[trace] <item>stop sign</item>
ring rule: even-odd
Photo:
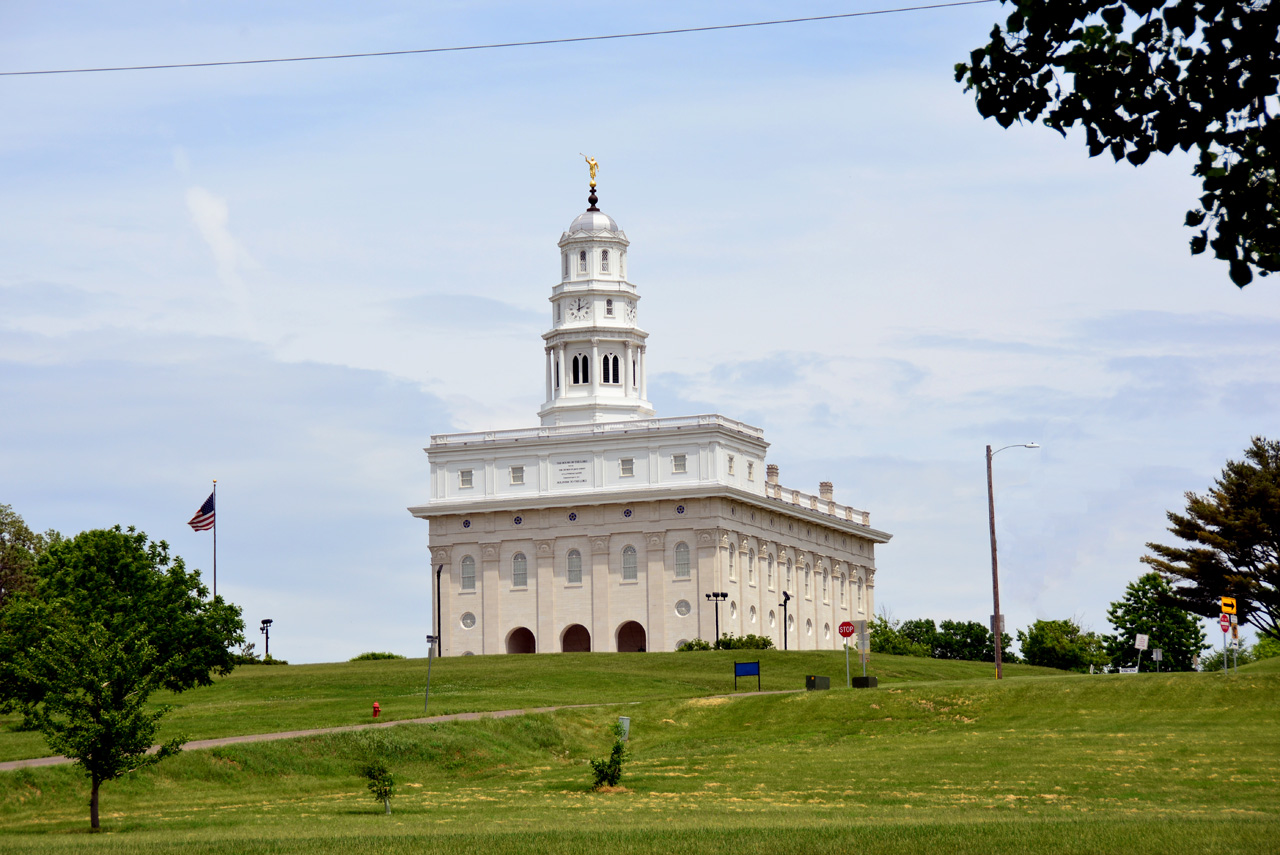
[[[1222,632],[1227,633],[1230,629],[1230,617],[1226,614],[1222,614],[1220,617],[1220,625]]]
[[[842,637],[847,638],[852,637],[855,633],[855,624],[849,621],[845,621],[840,624],[838,628],[838,632]]]

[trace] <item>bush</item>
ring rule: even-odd
[[[695,651],[704,650],[709,650],[713,649],[710,643],[699,638],[696,638],[679,645],[676,649],[679,652]]]
[[[775,646],[770,638],[753,634],[749,634],[739,637],[729,634],[725,634],[715,642],[715,649],[722,650],[748,650],[771,649]]]
[[[352,662],[374,660],[393,660],[404,659],[407,657],[389,652],[375,652],[374,651],[361,653],[348,661]]]
[[[614,741],[609,758],[590,760],[594,776],[593,790],[597,790],[605,786],[616,787],[620,781],[623,763],[628,759],[624,739],[625,732],[620,722],[615,722],[610,730],[614,737]]]
[[[385,764],[379,761],[371,761],[361,767],[360,773],[367,781],[368,789],[375,800],[382,801],[387,815],[391,814],[390,800],[393,796],[394,778]]]

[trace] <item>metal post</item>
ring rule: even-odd
[[[269,629],[273,623],[273,619],[263,619],[261,622],[260,631],[264,634],[265,638],[264,660],[270,659],[269,648]]]
[[[438,635],[427,635],[426,640],[428,644],[428,670],[426,688],[424,695],[424,714],[426,713],[429,701],[430,678],[431,674],[432,654],[438,641]]]
[[[718,644],[720,638],[719,615],[719,606],[720,602],[728,599],[728,592],[710,592],[705,595],[707,600],[715,602],[715,620],[716,640]]]
[[[442,564],[437,567],[436,574],[436,589],[435,593],[436,619],[434,639],[437,646],[442,642],[441,604],[440,596],[441,590],[441,576],[445,565]]]
[[[846,638],[844,645],[846,656],[846,687],[851,687],[851,679],[849,659],[849,646]]]
[[[995,523],[992,467],[993,452],[991,445],[986,445],[986,469],[988,488],[990,539],[994,612],[994,658],[997,680],[1002,679],[1002,634],[1000,624],[1001,615],[999,594],[996,532]]]
[[[783,610],[783,629],[784,651],[788,650],[789,631],[788,624],[788,609],[787,605],[791,596],[785,589],[782,593],[783,601],[780,605]]]

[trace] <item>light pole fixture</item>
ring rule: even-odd
[[[997,679],[1002,679],[1002,647],[1003,623],[1000,609],[997,552],[992,471],[992,459],[994,455],[1009,448],[1019,447],[1033,449],[1041,448],[1037,443],[1007,445],[993,452],[990,445],[986,445],[986,464],[988,496],[994,613],[992,619],[992,630],[994,638],[994,657]]]
[[[787,611],[788,607],[788,603],[792,595],[785,591],[782,592],[783,602],[779,604],[783,611],[783,629],[784,651],[788,650],[788,615]]]
[[[719,604],[728,598],[728,592],[712,592],[705,595],[708,601],[714,602],[715,606],[715,618],[716,640],[718,642],[720,638],[719,617]]]
[[[261,622],[260,630],[264,635],[265,639],[264,648],[264,660],[270,658],[269,649],[269,632],[270,628],[273,623],[273,619],[263,619]]]
[[[439,640],[439,635],[429,634],[425,636],[428,647],[428,668],[426,688],[424,695],[424,715],[427,711],[427,707],[429,700],[429,695],[432,655],[434,649]]]

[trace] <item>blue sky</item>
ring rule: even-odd
[[[1164,513],[1200,490],[1257,434],[1275,436],[1280,409],[1280,284],[1263,279],[1240,292],[1215,261],[1189,257],[1183,215],[1198,195],[1187,156],[1152,161],[1140,169],[1086,157],[1082,142],[1033,125],[1005,130],[981,119],[951,73],[1003,13],[988,5],[816,23],[546,47],[227,68],[0,78],[7,119],[0,128],[0,497],[40,530],[136,524],[208,574],[211,540],[184,525],[219,478],[219,592],[243,606],[248,627],[273,617],[273,652],[293,661],[331,661],[376,648],[421,656],[430,622],[426,526],[404,510],[426,498],[428,436],[445,431],[534,425],[543,390],[541,343],[561,232],[585,205],[584,151],[599,159],[601,206],[626,228],[649,346],[650,393],[663,416],[715,411],[765,427],[784,484],[813,492],[821,479],[896,537],[878,553],[877,603],[895,616],[986,620],[991,610],[983,446],[1039,441],[1042,450],[1009,449],[995,459],[1003,602],[1009,626],[1065,616],[1106,631],[1105,609],[1143,569],[1144,542],[1167,539]],[[531,40],[849,12],[892,4],[845,2],[459,3],[93,3],[0,5],[0,70],[213,61]]]

